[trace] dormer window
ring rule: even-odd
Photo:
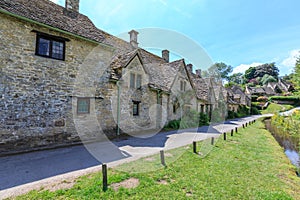
[[[65,42],[70,40],[63,38],[59,37],[37,32],[36,46],[36,50],[35,54],[39,56],[55,59],[60,60],[65,60]]]
[[[130,88],[137,88],[137,89],[141,88],[142,84],[142,75],[133,73],[130,73]]]
[[[186,82],[184,81],[180,81],[180,89],[181,91],[185,91],[186,89]]]

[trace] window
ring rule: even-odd
[[[138,116],[139,114],[139,106],[140,102],[134,101],[133,102],[133,116]]]
[[[60,37],[52,36],[38,32],[37,34],[36,47],[36,55],[59,60],[65,60],[65,41],[69,41],[68,40]]]
[[[77,103],[77,113],[80,114],[89,114],[90,112],[90,99],[88,98],[78,98]]]
[[[142,77],[139,73],[137,76],[136,84],[136,88],[140,88],[142,84]]]
[[[130,75],[130,88],[135,88],[135,75],[136,74],[132,73]]]
[[[186,82],[184,81],[180,81],[180,89],[181,91],[185,91],[186,89]]]
[[[140,88],[142,84],[142,75],[133,73],[131,73],[130,76],[130,88]]]

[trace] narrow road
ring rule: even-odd
[[[244,118],[226,121],[225,123],[201,127],[197,129],[190,129],[178,131],[174,131],[159,133],[152,136],[143,135],[143,137],[130,137],[120,140],[115,140],[111,142],[100,142],[91,144],[75,146],[64,148],[49,150],[34,152],[12,156],[0,157],[0,199],[6,198],[11,196],[23,194],[33,189],[39,189],[54,182],[60,182],[63,180],[80,176],[100,170],[102,163],[106,163],[111,167],[157,153],[162,149],[166,150],[184,146],[190,144],[194,141],[199,141],[214,137],[218,137],[221,133],[228,132],[236,127],[240,127],[247,122],[252,121],[263,116],[263,115],[253,116]]]

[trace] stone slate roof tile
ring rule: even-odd
[[[195,90],[197,98],[199,99],[207,102],[208,100],[209,87],[208,86],[205,80],[201,77],[200,77],[196,74],[192,73],[191,76],[192,81],[194,85]]]
[[[88,39],[99,43],[103,43],[111,46],[118,47],[122,47],[122,49],[133,50],[132,46],[127,42],[109,34],[97,28],[89,18],[83,14],[79,13],[72,12],[74,17],[73,17],[65,13],[68,13],[65,8],[52,2],[48,0],[0,0],[0,9],[31,20],[65,31]]]

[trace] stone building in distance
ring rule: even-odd
[[[190,110],[196,110],[200,112],[210,113],[212,108],[209,88],[201,77],[201,73],[193,74],[191,64],[187,65],[184,60],[169,62],[169,50],[163,50],[161,58],[143,49],[138,47],[138,33],[134,30],[129,32],[130,41],[126,42],[95,27],[89,18],[79,13],[79,0],[66,0],[66,6],[62,7],[48,0],[1,0],[0,5],[0,35],[1,39],[0,54],[0,93],[1,97],[0,108],[0,155],[15,152],[23,152],[52,147],[75,144],[85,141],[100,140],[107,137],[113,137],[125,133],[148,131],[159,131],[168,121],[180,118],[183,112]]]

